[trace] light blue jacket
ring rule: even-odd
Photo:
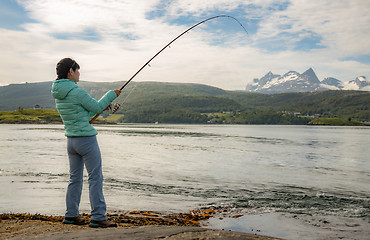
[[[92,136],[97,135],[97,132],[93,126],[89,124],[90,116],[102,112],[117,96],[113,90],[108,91],[98,102],[88,94],[86,90],[79,88],[74,81],[67,79],[60,79],[53,82],[51,93],[55,100],[57,109],[63,121],[65,130],[65,134],[67,137],[84,136]]]

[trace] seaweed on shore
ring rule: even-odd
[[[59,216],[50,216],[38,214],[19,213],[2,213],[4,214],[0,214],[0,221],[3,220],[37,220],[55,222],[61,222],[64,218],[65,217]]]
[[[141,211],[130,211],[114,213],[107,213],[108,220],[118,223],[132,225],[136,226],[155,225],[166,225],[189,226],[201,226],[199,221],[206,220],[212,217],[217,212],[211,209],[206,210],[199,210],[191,211],[187,213],[183,213],[163,215],[156,213]],[[3,220],[14,220],[18,221],[37,220],[51,222],[61,222],[65,218],[62,216],[51,216],[38,214],[18,213],[4,213],[0,215],[0,222]],[[80,216],[85,218],[88,222],[91,218],[90,214],[83,213]]]

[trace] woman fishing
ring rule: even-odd
[[[103,180],[101,155],[98,143],[96,138],[97,132],[93,126],[89,123],[90,118],[90,114],[97,114],[106,110],[112,101],[121,94],[121,90],[110,90],[98,101],[91,97],[85,90],[78,88],[77,83],[80,77],[79,64],[71,58],[64,58],[58,62],[56,68],[57,78],[53,83],[51,92],[55,100],[57,109],[64,123],[65,133],[67,137],[67,150],[69,159],[70,171],[70,177],[66,195],[66,211],[63,223],[68,224],[82,225],[85,224],[85,219],[79,216],[79,206],[81,197],[83,182],[83,170],[85,165],[88,173],[89,195],[92,216],[89,225],[91,227],[117,227],[115,223],[108,221],[105,215],[106,211],[106,205],[102,188]]]

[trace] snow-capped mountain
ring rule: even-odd
[[[329,77],[324,79],[323,80],[321,83],[323,86],[329,89],[336,90],[340,89],[344,89],[344,83],[339,80],[335,78]]]
[[[272,93],[295,92],[309,92],[323,90],[321,84],[312,68],[308,69],[308,70],[301,74],[295,71],[290,71],[283,75],[284,76],[274,74],[270,72],[260,79],[254,79],[252,84],[247,85],[246,91],[266,93],[274,94]]]
[[[367,80],[365,76],[360,76],[355,79],[356,80],[349,81],[349,82],[345,84],[345,88],[349,90],[361,90],[370,91],[370,82],[368,81]]]
[[[364,76],[359,77],[354,80],[349,82],[346,84],[339,80],[332,77],[326,78],[322,81],[319,80],[311,67],[308,70],[301,74],[295,71],[290,71],[283,75],[283,76],[271,73],[271,71],[261,78],[260,79],[256,78],[254,79],[252,84],[248,84],[246,87],[246,91],[253,92],[265,93],[270,94],[292,92],[311,92],[329,90],[359,90],[370,91],[370,82],[368,82]]]

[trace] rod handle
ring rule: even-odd
[[[95,116],[91,118],[89,122],[91,124],[101,115],[99,114],[95,114],[97,115],[93,115]]]

